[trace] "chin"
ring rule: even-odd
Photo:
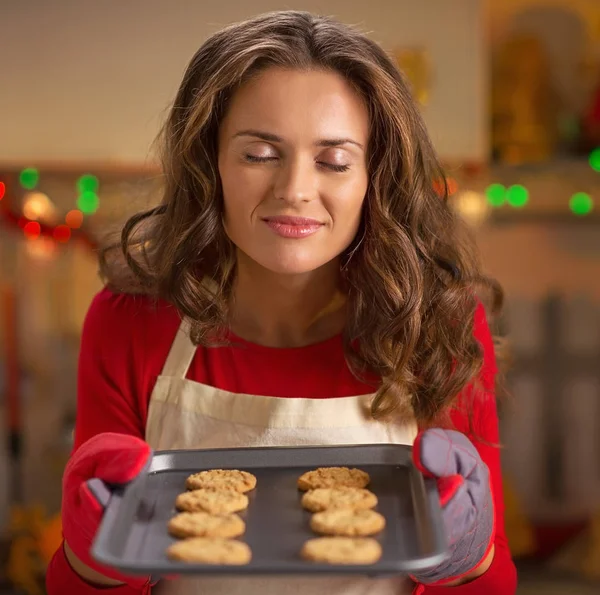
[[[301,261],[300,262],[278,261],[269,260],[269,262],[261,263],[264,268],[274,273],[282,275],[301,275],[313,272],[321,267],[324,263],[309,263]]]
[[[314,258],[314,256],[305,254],[269,254],[259,258],[254,259],[261,267],[274,273],[282,275],[301,275],[313,272],[331,261],[331,258]]]

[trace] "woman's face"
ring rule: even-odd
[[[366,158],[369,126],[367,109],[360,97],[340,75],[319,71],[297,71],[271,68],[241,87],[233,97],[220,129],[218,166],[224,195],[226,233],[240,251],[266,269],[283,274],[300,274],[315,270],[338,257],[351,243],[357,232],[368,181]]]

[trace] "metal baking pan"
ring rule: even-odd
[[[112,494],[92,549],[92,555],[97,561],[130,574],[150,574],[154,576],[180,574],[365,574],[375,577],[412,573],[438,565],[448,555],[437,489],[433,481],[424,479],[411,463],[411,447],[402,445],[377,444],[350,446],[253,448],[156,452],[147,471],[124,489]],[[297,478],[307,470],[329,466],[358,467],[371,475],[369,488],[377,495],[379,503],[376,509],[386,517],[387,527],[376,537],[382,546],[383,555],[375,565],[329,565],[305,561],[298,555],[305,540],[316,537],[309,527],[310,513],[301,508],[301,493],[297,487]],[[177,540],[167,533],[167,523],[176,512],[174,505],[177,495],[185,490],[185,480],[192,472],[216,468],[245,469],[257,477],[257,488],[248,494],[250,502],[248,509],[240,514],[247,524],[246,534],[240,538],[252,548],[252,561],[245,566],[192,564],[171,561],[166,556],[166,548]]]

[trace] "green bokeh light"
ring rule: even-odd
[[[509,187],[507,191],[506,196],[508,202],[512,207],[516,208],[520,208],[524,207],[527,203],[529,199],[529,194],[527,189],[523,185],[517,184]]]
[[[95,192],[87,191],[81,194],[78,198],[77,203],[77,207],[85,214],[93,214],[98,209],[99,203],[99,197]]]
[[[90,192],[97,193],[99,186],[99,181],[97,177],[91,174],[83,174],[77,181],[77,188],[79,193]]]
[[[20,172],[19,180],[22,187],[29,190],[33,190],[37,186],[39,179],[39,173],[37,169],[33,168],[26,168]]]
[[[580,216],[584,216],[588,214],[593,210],[594,206],[594,202],[590,195],[586,193],[582,192],[575,193],[570,199],[569,204],[570,210],[576,215]]]
[[[503,205],[506,201],[506,188],[501,184],[497,183],[493,183],[486,188],[485,193],[488,202],[491,206],[495,207],[499,207]]]
[[[589,158],[589,163],[592,169],[593,169],[598,172],[600,172],[600,147],[595,149],[590,153]]]

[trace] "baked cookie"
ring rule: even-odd
[[[214,537],[192,537],[194,538],[185,539],[170,546],[167,550],[167,555],[170,559],[184,562],[193,563],[223,565],[243,565],[249,563],[252,556],[251,551],[248,545],[240,541]]]
[[[325,535],[344,536],[366,536],[373,535],[381,531],[385,526],[385,518],[380,514],[372,510],[331,509],[316,513],[311,517],[310,527],[314,532]]]
[[[347,487],[364,488],[369,484],[370,478],[367,473],[359,469],[352,469],[345,467],[326,467],[306,472],[299,478],[297,483],[300,490],[305,491],[320,488]]]
[[[185,512],[179,514],[171,519],[168,524],[168,530],[171,535],[179,538],[196,537],[214,537],[231,538],[241,536],[245,531],[245,523],[239,516],[234,514],[224,515],[215,515],[205,512]]]
[[[382,549],[380,545],[376,540],[369,538],[331,537],[322,537],[309,540],[304,545],[301,551],[301,555],[304,559],[315,562],[334,564],[360,565],[365,564],[375,564],[381,557],[382,553]]]
[[[301,502],[302,506],[307,510],[313,512],[318,512],[330,509],[348,509],[357,510],[374,508],[378,502],[376,495],[372,492],[364,488],[344,487],[337,487],[333,488],[319,488],[306,492],[303,496]]]
[[[209,487],[224,489],[230,489],[242,493],[248,492],[256,487],[257,480],[255,476],[247,471],[214,469],[200,472],[189,476],[186,481],[186,487],[191,490]]]
[[[249,501],[247,496],[237,491],[211,488],[204,488],[186,492],[179,495],[176,500],[175,505],[178,510],[189,512],[197,512],[202,511],[214,514],[228,514],[244,510],[248,507]]]

